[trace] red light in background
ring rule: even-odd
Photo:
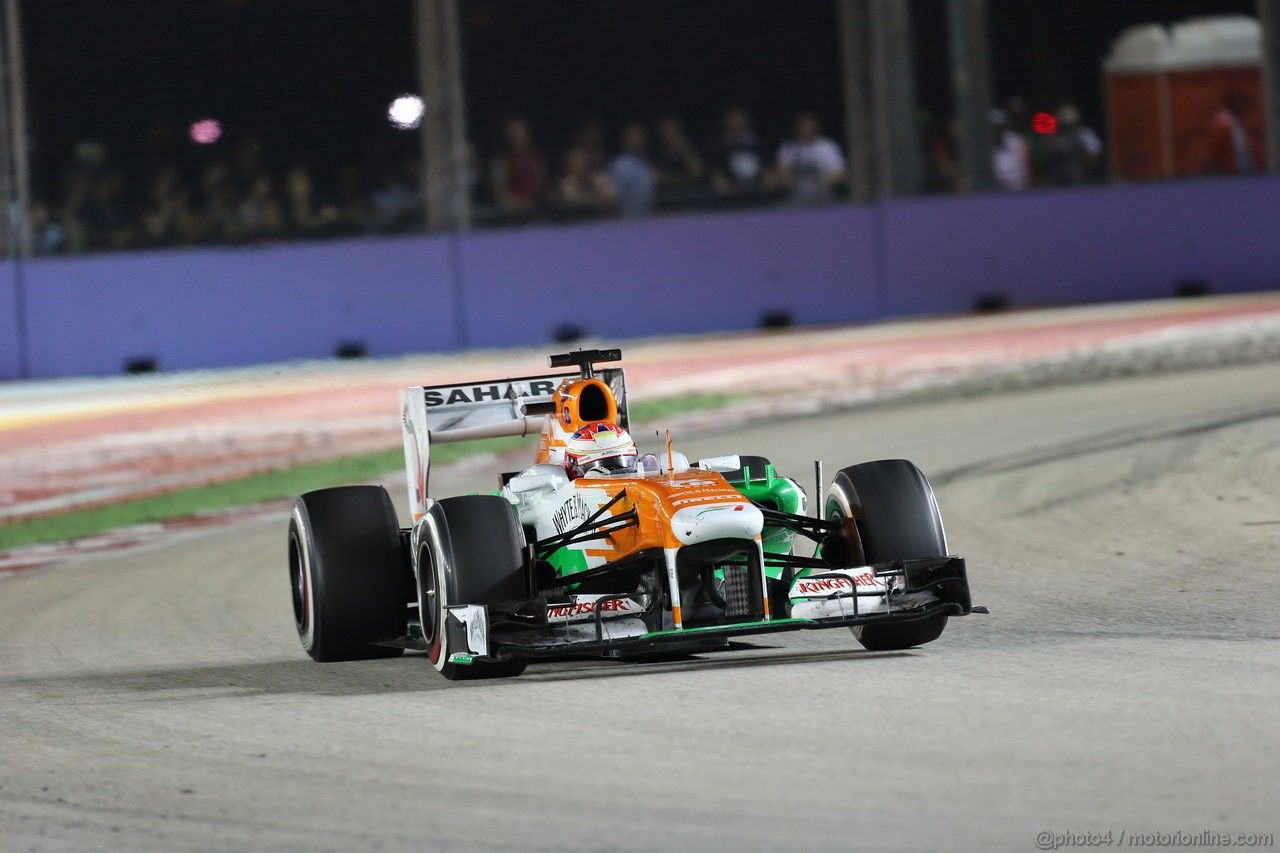
[[[1058,121],[1053,115],[1045,112],[1038,112],[1032,117],[1031,126],[1035,133],[1043,135],[1051,135],[1057,132],[1058,128]]]

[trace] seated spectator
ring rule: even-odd
[[[674,189],[695,186],[701,183],[705,175],[705,168],[701,157],[689,139],[680,120],[669,115],[657,123],[657,150],[654,163],[658,184],[662,189]]]
[[[240,218],[240,199],[231,180],[230,171],[224,163],[215,163],[207,167],[201,181],[203,199],[202,218],[206,227],[206,238],[214,242],[234,243],[241,239],[242,233]]]
[[[649,212],[653,205],[656,176],[648,154],[648,135],[642,124],[633,124],[626,127],[622,136],[621,153],[609,163],[608,173],[616,190],[620,209],[623,215],[642,215]]]
[[[203,236],[203,228],[197,213],[191,207],[189,193],[177,169],[172,166],[164,166],[156,174],[151,185],[149,197],[143,209],[141,219],[142,244],[148,246],[170,246],[189,242]]]
[[[552,194],[552,202],[558,211],[580,215],[600,214],[612,210],[617,202],[617,193],[608,176],[598,168],[593,168],[589,151],[575,147],[565,154],[564,171],[557,183]]]
[[[293,233],[302,235],[315,236],[334,225],[338,220],[337,208],[325,200],[314,184],[310,171],[306,166],[298,165],[290,169],[285,178],[285,206],[288,223]]]
[[[122,249],[130,247],[134,241],[133,223],[127,214],[124,203],[124,178],[119,172],[107,171],[95,180],[87,181],[70,215],[79,222],[83,230],[84,248],[89,251]]]
[[[992,109],[989,115],[992,135],[992,168],[997,182],[1002,188],[1012,191],[1020,191],[1027,188],[1031,181],[1031,161],[1029,148],[1025,140],[1010,127],[1006,113],[1000,109]]]
[[[503,126],[504,148],[493,161],[491,175],[494,199],[508,213],[533,213],[540,207],[547,188],[547,172],[543,155],[534,144],[527,122],[514,117]]]
[[[255,179],[246,196],[241,202],[239,211],[241,233],[246,241],[279,239],[286,232],[286,219],[283,206],[275,191],[274,181],[268,175],[262,174]]]
[[[1212,118],[1209,129],[1209,156],[1206,172],[1221,174],[1246,173],[1255,171],[1262,160],[1261,151],[1255,152],[1244,122],[1252,107],[1252,98],[1244,90],[1234,89],[1227,92],[1222,107]]]
[[[66,232],[47,203],[37,200],[31,204],[30,214],[32,234],[32,249],[35,254],[59,254],[67,248]]]
[[[417,173],[416,160],[412,160],[400,169],[387,169],[379,185],[369,197],[370,228],[375,231],[385,232],[400,230],[419,218],[422,207],[422,200]]]
[[[953,118],[948,120],[935,122],[928,136],[926,165],[924,187],[926,191],[937,192],[964,191],[966,187],[957,160],[957,121]]]
[[[780,185],[790,190],[792,199],[797,202],[808,203],[824,201],[832,197],[835,189],[845,178],[845,160],[837,144],[821,134],[821,127],[813,114],[803,114],[795,120],[793,137],[782,144],[778,154],[777,180]]]
[[[356,233],[362,230],[368,218],[362,175],[358,168],[351,166],[342,168],[338,176],[337,206],[339,223],[345,233]]]
[[[763,177],[763,153],[749,114],[745,109],[733,108],[726,111],[722,117],[721,130],[712,147],[712,183],[716,190],[723,193],[750,191],[759,188]]]
[[[1065,103],[1056,110],[1057,131],[1044,140],[1044,177],[1050,183],[1058,185],[1078,185],[1088,183],[1095,175],[1102,151],[1102,143],[1094,131],[1082,123],[1079,111],[1073,104]]]
[[[608,153],[606,149],[606,134],[604,126],[598,119],[588,118],[581,123],[574,135],[574,147],[583,151],[588,159],[589,168],[594,170],[606,168],[608,160]]]

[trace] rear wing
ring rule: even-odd
[[[555,414],[553,394],[563,380],[579,377],[579,372],[562,372],[535,376],[501,379],[453,385],[415,386],[400,391],[403,435],[410,504],[415,520],[425,512],[431,443],[468,441],[496,437],[533,435],[542,432],[547,416]],[[619,423],[624,429],[629,428],[624,371],[620,368],[609,368],[597,371],[596,377],[608,385],[616,401]]]

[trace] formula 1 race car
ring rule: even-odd
[[[621,360],[620,350],[588,350],[550,356],[550,367],[575,371],[462,385],[408,388],[400,393],[412,527],[402,529],[385,488],[353,485],[310,492],[297,499],[289,525],[288,554],[295,622],[303,647],[317,662],[368,659],[424,650],[435,668],[449,679],[519,675],[531,658],[591,654],[623,658],[721,648],[734,636],[847,626],[868,650],[900,650],[938,639],[950,618],[973,611],[963,558],[950,555],[932,489],[921,471],[905,459],[867,462],[840,469],[809,516],[805,489],[758,456],[723,456],[690,462],[667,441],[665,451],[625,457],[626,466],[579,469],[570,448],[597,432],[623,437],[629,421],[623,370],[594,365]],[[499,492],[439,498],[427,496],[431,444],[534,433],[541,430],[534,465],[501,476]],[[816,543],[813,557],[796,554],[796,537]]]

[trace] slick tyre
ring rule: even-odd
[[[373,486],[353,486],[319,490],[304,494],[295,502],[289,527],[288,556],[295,625],[304,650],[316,661],[325,662],[395,657],[403,653],[403,649],[373,644],[379,641],[393,640],[405,635],[410,596],[396,512],[384,488]]]
[[[447,606],[463,604],[482,604],[528,598],[529,592],[524,552],[525,536],[511,504],[501,497],[489,495],[472,495],[441,499],[430,507],[421,539],[418,568],[419,597],[424,639],[432,665],[448,680],[463,680],[519,676],[527,666],[527,658],[513,658],[499,662],[450,663],[450,656],[460,650],[451,648],[445,622]]]
[[[871,564],[901,559],[941,557],[947,554],[945,533],[932,489],[925,475],[911,462],[904,460],[881,460],[847,467],[837,473],[831,485],[825,508],[827,518],[835,521],[853,517],[860,538],[864,563]],[[947,626],[947,614],[936,614],[916,621],[851,627],[853,634],[866,649],[873,651],[901,650],[936,640]]]

